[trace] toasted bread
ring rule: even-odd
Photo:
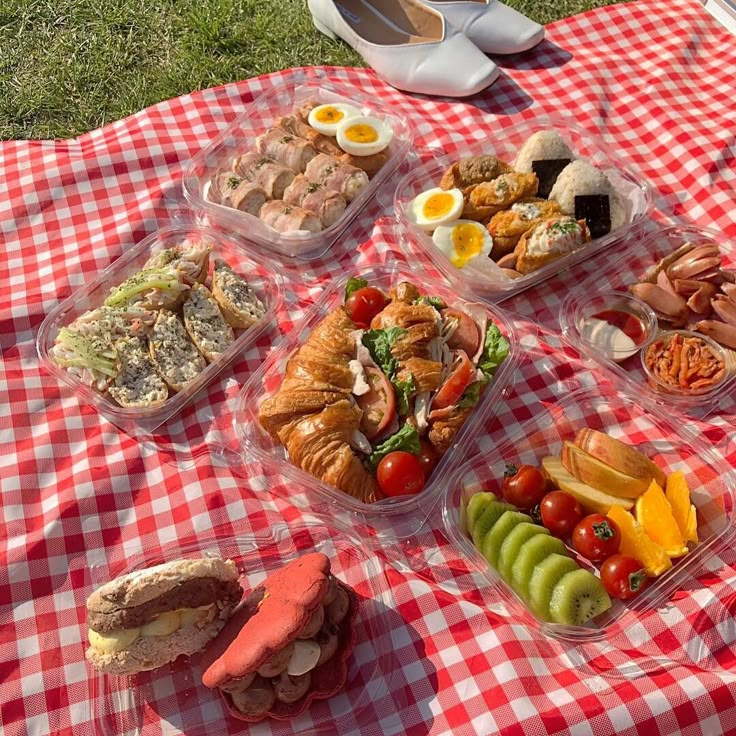
[[[178,392],[190,381],[202,372],[206,366],[206,360],[191,340],[179,318],[176,314],[167,310],[161,310],[153,328],[149,341],[150,356],[159,373],[170,389],[174,392]]]
[[[225,319],[217,302],[207,288],[200,284],[195,284],[190,291],[189,296],[183,307],[184,324],[187,332],[200,353],[210,362],[217,360],[220,356],[234,341],[234,334],[232,328]]]
[[[217,259],[214,265],[212,281],[212,295],[217,302],[225,319],[230,326],[236,328],[249,328],[265,315],[265,307],[253,290],[244,279],[234,272],[226,262],[221,259]]]
[[[114,346],[117,354],[118,364],[118,373],[108,388],[108,393],[123,407],[147,408],[162,404],[168,397],[168,387],[157,371],[147,349],[145,342],[137,337],[128,337],[117,341]]]

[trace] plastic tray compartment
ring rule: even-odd
[[[277,87],[261,95],[230,125],[191,161],[183,176],[183,192],[188,203],[197,211],[201,211],[226,230],[235,232],[262,247],[285,256],[306,260],[321,257],[339,237],[368,202],[397,169],[413,144],[413,136],[406,118],[374,98],[369,98],[350,86],[315,82],[306,82],[297,86]],[[278,117],[292,114],[293,110],[309,100],[317,100],[322,104],[337,102],[349,103],[361,109],[362,113],[383,119],[393,129],[394,135],[387,161],[357,198],[351,202],[342,217],[331,226],[316,234],[281,234],[266,226],[255,216],[210,202],[205,195],[205,186],[218,169],[230,170],[234,156],[255,150],[255,139],[272,125]]]
[[[417,166],[400,180],[395,193],[394,206],[400,229],[411,242],[420,248],[452,283],[461,285],[465,290],[497,302],[517,294],[567,268],[591,257],[621,240],[628,234],[641,226],[652,208],[652,186],[593,133],[562,118],[550,117],[522,122],[507,128],[490,130],[488,139],[461,146],[452,155],[444,154]],[[578,251],[548,264],[539,270],[516,279],[502,278],[491,261],[478,263],[478,258],[460,270],[434,245],[431,236],[412,223],[407,216],[407,205],[420,193],[438,185],[444,171],[460,159],[485,154],[493,155],[512,165],[518,151],[534,132],[553,129],[562,137],[577,157],[588,161],[603,171],[617,190],[622,194],[626,204],[629,224],[593,241]]]
[[[358,729],[376,717],[370,705],[390,692],[390,683],[395,664],[391,641],[391,618],[385,613],[394,603],[385,569],[375,556],[370,556],[340,529],[325,522],[305,521],[289,527],[278,523],[269,530],[233,538],[213,536],[170,545],[161,553],[142,553],[110,565],[94,566],[89,570],[90,586],[78,603],[82,606],[91,590],[120,575],[175,559],[215,556],[234,560],[241,572],[241,583],[247,593],[290,560],[308,552],[319,551],[330,557],[332,572],[355,590],[359,598],[359,611],[355,622],[356,646],[348,662],[348,676],[344,689],[327,701],[316,701],[299,718],[283,723],[268,721],[254,728],[260,733],[334,734],[340,721]],[[243,733],[247,726],[229,715],[218,693],[202,685],[201,654],[196,654],[188,659],[181,657],[171,665],[130,677],[108,676],[95,671],[89,666],[91,720],[95,723],[97,732],[106,736],[186,733],[190,736],[203,736],[214,733]]]
[[[705,415],[716,409],[733,412],[736,408],[736,353],[725,348],[727,369],[732,374],[708,392],[690,396],[659,391],[650,385],[638,353],[621,363],[614,362],[580,338],[575,322],[575,312],[585,300],[597,294],[617,291],[625,292],[660,261],[688,241],[702,242],[706,240],[718,243],[725,269],[736,269],[736,244],[718,231],[692,226],[673,225],[655,230],[642,237],[632,236],[638,242],[632,247],[627,247],[626,256],[613,258],[592,277],[580,283],[564,300],[559,315],[559,323],[563,334],[587,360],[609,372],[628,392],[640,392],[649,399],[684,412]]]
[[[490,318],[497,324],[510,343],[509,355],[496,373],[493,381],[458,434],[453,445],[442,458],[422,492],[417,495],[382,499],[372,504],[366,504],[323,482],[289,462],[285,448],[262,429],[258,421],[258,407],[266,397],[275,394],[281,385],[289,357],[298,349],[318,323],[330,312],[343,303],[347,274],[333,284],[253,376],[240,393],[234,415],[235,431],[240,445],[238,451],[244,460],[254,456],[292,482],[284,492],[292,503],[313,507],[326,505],[332,509],[356,514],[370,523],[373,529],[390,537],[401,538],[408,536],[422,525],[438,500],[448,471],[457,466],[462,457],[462,446],[477,434],[500,400],[515,368],[518,353],[517,342],[510,322],[499,309],[485,305]],[[472,299],[453,290],[445,284],[426,279],[418,281],[413,274],[396,268],[390,269],[377,269],[354,275],[365,277],[371,285],[379,287],[386,293],[404,279],[416,284],[424,294],[441,296],[450,304],[470,303]]]
[[[244,348],[254,342],[275,320],[275,316],[283,301],[282,277],[268,267],[254,260],[233,240],[207,227],[194,225],[182,226],[175,225],[163,228],[146,237],[104,270],[91,282],[78,289],[69,297],[51,311],[42,324],[37,337],[37,350],[41,363],[48,371],[73,390],[84,402],[93,406],[109,421],[131,434],[152,432],[176,413],[202,388],[214,380]],[[149,408],[127,408],[119,406],[111,399],[84,384],[53,361],[49,352],[60,329],[85,312],[101,306],[111,289],[141,269],[147,260],[157,252],[182,243],[188,238],[204,241],[211,245],[210,264],[217,258],[222,258],[238,273],[244,276],[256,292],[266,308],[265,316],[249,329],[236,332],[236,339],[218,361],[210,364],[181,391],[171,396],[161,405]]]
[[[534,629],[541,629],[546,635],[573,642],[582,642],[612,639],[638,620],[643,613],[659,607],[685,582],[702,570],[709,558],[720,549],[733,543],[736,514],[733,479],[730,468],[723,458],[684,431],[682,426],[659,411],[645,410],[636,398],[613,392],[604,395],[597,389],[578,389],[547,410],[540,407],[536,417],[526,422],[516,434],[499,446],[492,455],[474,458],[462,467],[449,482],[443,505],[443,520],[449,538],[506,602],[510,615]],[[488,564],[464,532],[464,506],[476,488],[500,493],[506,463],[539,465],[544,456],[559,455],[564,440],[571,440],[581,428],[597,429],[634,446],[649,457],[667,473],[683,470],[690,487],[692,500],[697,510],[699,543],[687,556],[673,561],[673,568],[651,581],[649,588],[627,604],[613,598],[613,607],[585,626],[568,626],[545,622],[535,616],[504,580]],[[578,557],[585,567],[592,568]]]

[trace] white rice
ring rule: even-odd
[[[525,173],[532,173],[532,161],[559,159],[569,159],[574,161],[576,157],[562,138],[555,131],[545,130],[534,133],[519,150],[513,168],[517,171]]]
[[[611,231],[621,227],[627,223],[627,218],[625,204],[622,198],[602,171],[583,160],[576,160],[565,167],[559,175],[549,195],[549,199],[557,202],[564,213],[575,216],[575,197],[586,195],[605,195],[609,197],[611,221]]]

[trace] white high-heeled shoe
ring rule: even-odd
[[[420,0],[428,7],[441,13],[444,18],[465,34],[480,50],[491,54],[507,54],[523,52],[536,46],[544,37],[544,27],[498,0]]]
[[[499,69],[465,36],[444,19],[442,14],[424,5],[417,0],[308,0],[308,5],[316,28],[333,39],[341,38],[357,51],[382,79],[398,89],[424,94],[454,97],[465,97],[476,93],[493,83],[499,75]]]

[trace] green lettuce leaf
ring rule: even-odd
[[[398,338],[407,332],[404,328],[390,327],[389,328],[370,330],[363,333],[362,339],[362,343],[369,351],[374,361],[378,364],[389,379],[393,380],[396,371],[398,367],[398,361],[391,355],[391,347]]]
[[[491,323],[487,329],[483,352],[478,363],[478,367],[484,374],[487,380],[490,381],[498,368],[508,355],[509,349],[509,342],[501,333],[499,328],[495,324]]]
[[[367,280],[361,278],[351,277],[348,281],[345,288],[345,301],[356,291],[367,286],[368,284]]]
[[[398,410],[400,416],[404,416],[408,415],[410,410],[409,406],[409,402],[411,398],[416,392],[417,387],[412,374],[410,372],[405,380],[393,380],[392,382],[394,387]]]
[[[482,390],[487,383],[484,381],[477,381],[467,386],[457,405],[460,408],[469,408],[473,407],[478,403]]]
[[[416,455],[421,451],[418,431],[407,422],[394,434],[379,444],[368,458],[368,464],[370,469],[375,472],[381,460],[387,455],[392,452],[401,451],[409,452]]]
[[[421,296],[416,299],[415,304],[425,303],[436,308],[438,310],[446,308],[447,305],[441,297]]]

